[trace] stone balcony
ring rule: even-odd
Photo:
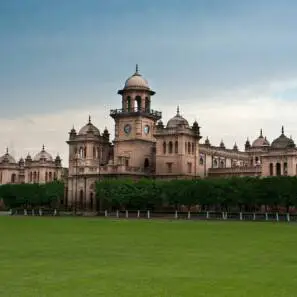
[[[138,115],[141,116],[145,116],[151,118],[156,121],[162,118],[162,112],[150,109],[135,109],[127,111],[123,109],[114,109],[110,110],[110,116],[113,118],[132,116]]]
[[[215,168],[209,168],[208,171],[208,176],[211,177],[221,177],[240,176],[238,177],[245,176],[261,176],[261,166],[250,166],[248,167],[243,167]]]

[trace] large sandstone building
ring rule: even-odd
[[[161,112],[152,109],[154,92],[149,86],[147,81],[140,75],[136,66],[136,72],[126,80],[124,88],[117,92],[121,97],[121,107],[110,111],[110,115],[115,121],[115,139],[111,141],[109,131],[105,128],[102,133],[92,124],[91,119],[77,132],[73,127],[69,134],[69,172],[67,188],[67,198],[68,206],[76,202],[81,207],[92,209],[96,207],[95,192],[95,182],[103,178],[121,178],[125,177],[138,178],[144,177],[168,179],[177,178],[203,178],[209,176],[256,176],[297,175],[297,151],[293,140],[285,136],[283,127],[280,136],[270,144],[261,131],[259,136],[252,144],[247,139],[244,151],[239,151],[236,143],[232,149],[226,148],[223,141],[217,146],[211,144],[207,137],[201,144],[200,127],[196,121],[191,124],[181,115],[179,109],[166,125],[161,120],[162,116]]]

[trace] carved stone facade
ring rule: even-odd
[[[69,134],[69,154],[68,199],[68,205],[79,204],[79,207],[94,209],[100,205],[96,205],[95,192],[95,182],[103,178],[123,178],[130,177],[135,179],[146,177],[167,179],[178,178],[199,178],[223,176],[259,176],[282,175],[297,175],[297,152],[293,140],[285,136],[283,127],[280,136],[270,144],[261,131],[259,137],[251,144],[247,139],[244,151],[239,151],[236,143],[232,149],[226,148],[222,140],[218,146],[211,145],[208,136],[204,142],[200,144],[200,128],[196,120],[192,125],[180,114],[179,107],[175,116],[170,119],[165,126],[161,120],[162,113],[151,109],[152,98],[155,92],[151,90],[146,80],[140,75],[137,67],[135,73],[125,81],[124,88],[118,91],[122,99],[121,109],[110,110],[110,116],[115,120],[115,138],[111,143],[109,133],[106,128],[102,134],[91,122],[90,117],[87,124],[77,133],[73,127]]]
[[[7,149],[5,154],[0,157],[0,184],[6,184],[29,183],[43,183],[50,182],[56,180],[61,180],[63,177],[63,171],[60,157],[57,155],[55,159],[47,152],[43,146],[42,150],[33,158],[29,155],[24,159],[22,158],[17,162]]]

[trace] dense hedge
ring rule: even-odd
[[[51,182],[53,183],[39,184],[6,184],[0,186],[0,200],[3,199],[6,208],[25,208],[44,207],[48,207],[52,208],[57,206],[64,195],[64,183],[60,182]]]
[[[193,206],[199,205],[202,210],[221,210],[228,211],[232,210],[245,211],[251,211],[260,210],[261,206],[271,210],[283,208],[288,211],[290,207],[297,206],[297,177],[280,177],[262,178],[244,177],[242,178],[201,179],[197,180],[173,180],[169,181],[153,180],[143,180],[135,182],[130,180],[108,180],[102,181],[96,185],[97,197],[105,207],[116,209],[161,209],[167,206],[178,210],[181,206],[185,206],[190,209]]]

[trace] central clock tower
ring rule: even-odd
[[[156,93],[150,89],[147,81],[139,74],[138,67],[136,64],[136,70],[134,74],[126,80],[124,88],[118,91],[118,94],[122,96],[122,109],[111,110],[110,115],[115,121],[114,160],[116,165],[123,165],[127,167],[131,167],[143,169],[147,172],[154,172],[155,141],[154,134],[156,122],[162,117],[161,112],[155,111],[151,109],[151,97]]]

